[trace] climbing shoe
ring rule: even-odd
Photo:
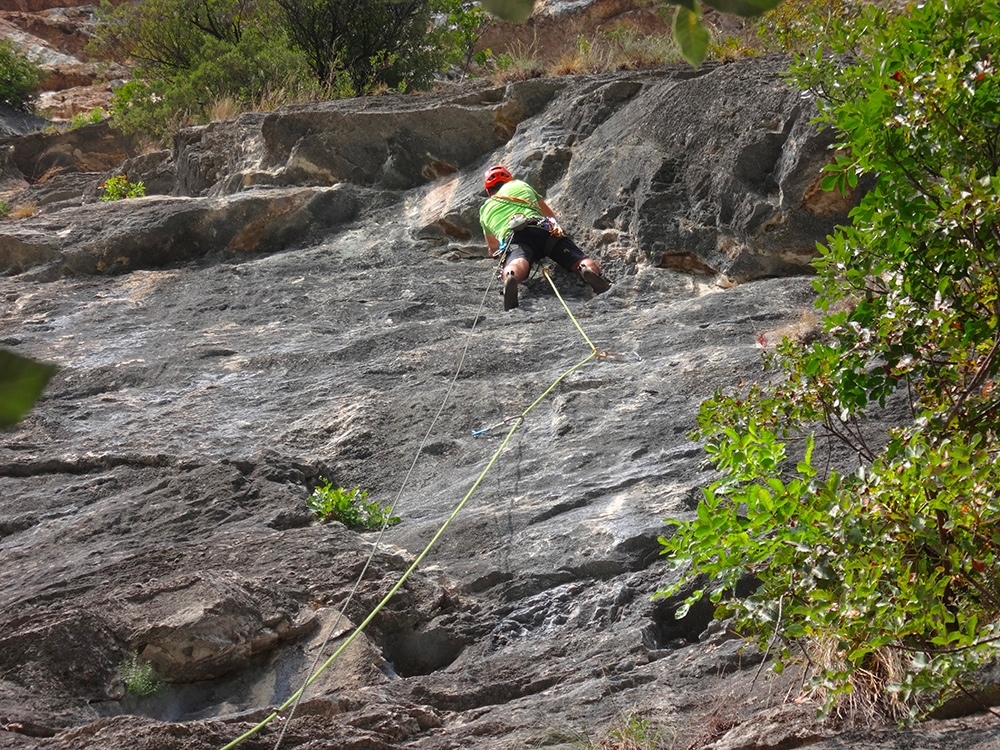
[[[508,276],[505,282],[503,291],[504,303],[504,311],[506,312],[518,307],[518,284],[516,279],[512,276]]]
[[[600,294],[610,289],[611,283],[602,276],[595,273],[588,268],[584,267],[581,271],[581,275],[583,279],[592,289],[596,294]]]

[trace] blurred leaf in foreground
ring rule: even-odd
[[[54,365],[39,362],[26,358],[5,350],[0,350],[0,428],[7,428],[16,424],[27,414],[56,370]]]
[[[528,20],[532,14],[534,9],[534,0],[482,0],[481,5],[485,10],[503,20],[518,23],[522,23]]]

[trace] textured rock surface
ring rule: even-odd
[[[424,97],[383,97],[286,108],[270,114],[247,114],[232,121],[181,131],[172,154],[131,159],[123,170],[135,182],[149,174],[157,192],[170,189],[174,196],[211,198],[239,193],[251,187],[323,187],[345,182],[373,191],[368,200],[377,205],[392,203],[419,211],[418,237],[429,242],[467,241],[479,235],[477,215],[479,171],[491,160],[502,160],[561,204],[574,219],[577,240],[604,248],[605,259],[633,265],[640,259],[661,267],[718,275],[737,281],[803,272],[813,254],[816,241],[846,219],[850,201],[818,198],[818,169],[827,160],[830,138],[810,127],[811,107],[779,80],[783,60],[763,59],[732,66],[707,67],[697,72],[681,67],[595,76],[537,79],[501,87],[481,83]],[[29,183],[43,183],[71,172],[101,172],[101,165],[138,156],[129,142],[114,138],[103,124],[46,139],[39,136],[14,145],[11,159]],[[23,270],[32,260],[26,233],[54,234],[42,215],[11,229],[0,227],[0,268]],[[193,242],[186,256],[163,250],[160,264],[201,252]],[[399,192],[427,186],[431,192],[401,200]],[[212,214],[223,203],[203,201],[196,209]],[[106,242],[109,257],[135,255],[127,248],[119,253]],[[52,262],[51,252],[41,248],[36,263]],[[33,186],[24,195],[37,195],[42,188]],[[16,252],[17,266],[3,257]],[[93,188],[79,202],[94,200]]]
[[[760,375],[760,343],[810,333],[812,290],[796,246],[839,215],[809,212],[809,187],[826,157],[823,136],[807,130],[799,99],[776,84],[779,62],[764,60],[711,69],[695,77],[686,69],[541,81],[498,90],[480,84],[436,98],[405,97],[254,115],[181,134],[174,152],[149,157],[141,168],[175,175],[171,196],[85,205],[86,171],[77,200],[64,196],[45,215],[0,225],[0,345],[61,367],[40,402],[18,429],[0,436],[0,726],[0,748],[147,750],[221,748],[283,703],[384,597],[474,485],[515,418],[591,350],[542,276],[527,282],[519,309],[505,315],[474,223],[483,167],[502,160],[546,190],[565,227],[606,264],[615,286],[599,298],[558,268],[551,278],[594,346],[610,354],[570,372],[531,412],[434,549],[370,625],[311,686],[291,719],[281,718],[242,747],[289,748],[446,748],[581,747],[637,711],[671,748],[911,747],[982,748],[1000,738],[995,722],[968,718],[863,736],[814,720],[814,705],[796,702],[802,673],[792,668],[779,677],[701,607],[675,621],[675,603],[651,597],[672,575],[658,555],[664,517],[688,517],[708,475],[701,450],[688,439],[700,401],[718,388]],[[362,486],[403,518],[374,549],[375,535],[315,522],[304,503],[318,476],[345,487]],[[145,698],[128,692],[119,667],[133,655],[152,664],[165,685]],[[434,140],[439,108],[472,130]],[[357,135],[355,121],[378,135],[370,144]],[[420,150],[399,151],[411,133]]]

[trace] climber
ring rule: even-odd
[[[503,283],[504,311],[518,307],[518,284],[525,281],[533,264],[549,256],[567,271],[578,273],[597,295],[606,291],[612,286],[602,275],[600,265],[586,255],[561,229],[552,210],[527,183],[515,179],[505,166],[497,165],[489,168],[485,173],[484,186],[489,197],[480,209],[480,220],[491,257],[500,257],[501,265],[498,274]]]

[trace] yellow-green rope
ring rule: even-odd
[[[585,358],[559,376],[542,394],[519,415],[502,442],[470,489],[426,546],[397,582],[370,614],[308,680],[277,709],[248,731],[220,749],[231,750],[260,731],[294,703],[306,688],[310,686],[360,634],[395,594],[439,539],[473,494],[508,443],[516,430],[523,422],[528,413],[556,388],[561,381],[598,355],[592,344],[592,352]]]
[[[563,379],[595,357],[608,356],[599,352],[587,336],[559,292],[549,274],[547,269],[543,268],[542,273],[549,282],[571,320],[591,349],[591,354],[564,372],[533,402],[517,417],[504,439],[470,489],[426,546],[393,587],[371,613],[351,634],[345,641],[306,681],[301,688],[294,693],[277,709],[248,731],[220,749],[231,750],[260,731],[297,701],[304,692],[336,659],[360,634],[395,594],[433,547],[479,486],[529,412],[554,390]]]
[[[557,297],[562,304],[568,315],[571,320],[584,339],[591,348],[594,355],[599,356],[597,350],[580,325],[556,287],[547,269],[543,267],[541,272],[549,282],[553,289]]]

